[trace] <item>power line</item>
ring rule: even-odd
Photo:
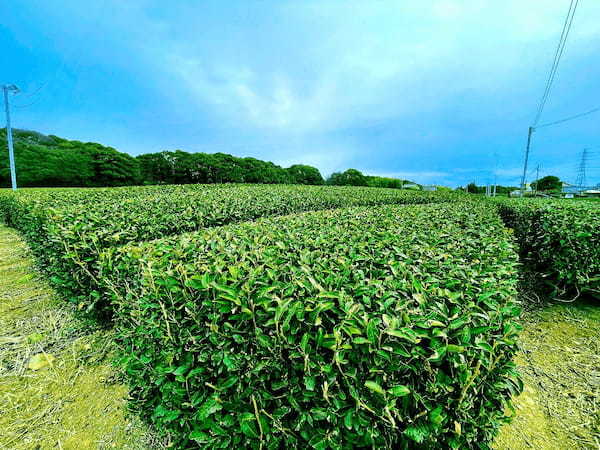
[[[571,29],[574,17],[579,1],[580,0],[571,0],[569,7],[563,26],[559,42],[557,46],[549,75],[533,123],[529,128],[526,148],[524,162],[523,172],[521,180],[521,196],[524,195],[527,171],[532,135],[540,119],[549,96],[552,85],[556,76],[557,70],[564,51],[567,39]]]
[[[532,127],[535,127],[539,121],[547,101],[557,72],[558,66],[562,57],[568,36],[572,26],[574,15],[578,5],[579,0],[571,0],[568,12],[564,22],[562,31],[548,78],[547,82],[534,119]]]
[[[13,106],[14,109],[22,109],[30,107],[39,102],[42,97],[40,96],[39,96],[29,103],[23,105],[19,105],[15,104]]]
[[[24,93],[20,95],[21,99],[26,100],[33,99],[29,103],[21,104],[16,102],[10,106],[14,109],[26,109],[40,102],[48,93],[59,78],[60,75],[65,74],[68,64],[70,58],[70,62],[71,72],[75,72],[80,65],[80,61],[82,56],[82,52],[81,48],[74,47],[67,56],[63,55],[62,60],[57,63],[55,69],[49,73],[34,91]],[[80,41],[85,42],[98,27],[101,17],[98,13],[94,18],[93,26],[87,26],[87,32],[81,37]],[[98,4],[97,10],[102,11],[106,9],[107,0],[102,1],[104,2]],[[114,7],[112,12],[114,14]]]
[[[20,97],[23,99],[34,99],[28,103],[24,104],[20,104],[16,103],[11,106],[16,109],[22,109],[27,108],[39,102],[44,96],[46,92],[48,87],[52,85],[56,80],[60,72],[64,71],[65,65],[66,67],[66,63],[63,59],[63,61],[57,65],[54,71],[52,71],[52,75],[47,76],[45,80],[40,83],[38,87],[31,92],[25,93]]]
[[[572,120],[600,111],[600,107],[598,107],[591,110],[578,114],[559,120],[552,122],[547,123],[534,127],[537,129],[550,126],[555,125]]]

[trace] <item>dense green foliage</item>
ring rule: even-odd
[[[562,183],[558,177],[554,176],[546,176],[536,181],[531,184],[532,189],[539,191],[552,191],[561,190],[562,186]]]
[[[197,184],[230,183],[296,184],[321,185],[326,182],[317,168],[306,165],[298,164],[283,168],[273,163],[249,157],[243,158],[221,153],[190,153],[180,150],[143,154],[134,158],[113,148],[94,143],[85,143],[13,128],[13,133],[18,184],[23,187],[95,187],[149,184]],[[328,184],[393,188],[401,188],[410,181],[391,178],[364,175],[356,169],[349,169],[342,173],[334,173],[328,180]],[[10,176],[5,129],[0,129],[0,187],[9,187]]]
[[[412,182],[408,180],[399,179],[386,177],[374,176],[366,176],[366,182],[368,186],[373,187],[384,187],[388,188],[401,189],[406,184],[412,184]]]
[[[287,170],[293,183],[298,184],[323,185],[325,181],[318,170],[316,168],[306,165],[297,164],[290,166]]]
[[[331,185],[346,186],[367,186],[367,178],[359,171],[355,169],[347,169],[344,173],[334,172],[327,180],[327,184]]]
[[[170,433],[177,447],[230,448],[454,448],[479,448],[488,443],[504,419],[509,395],[521,389],[512,361],[518,328],[515,319],[516,256],[510,237],[493,208],[473,203],[467,208],[462,204],[354,208],[302,214],[231,226],[115,249],[102,255],[102,279],[113,293],[122,353],[121,360],[132,388],[133,402],[142,415]]]
[[[479,186],[472,182],[466,186],[465,190],[470,193],[483,194],[486,192],[486,185]],[[504,195],[508,194],[513,191],[519,189],[518,187],[510,186],[506,186],[496,185],[496,194],[500,195]]]
[[[139,163],[144,182],[151,184],[179,184],[202,183],[254,183],[277,184],[323,184],[324,180],[317,168],[304,165],[295,165],[286,169],[269,162],[262,161],[254,158],[241,158],[222,153],[209,154],[203,153],[189,153],[178,150],[174,152],[163,152],[139,155],[136,159]]]
[[[555,292],[585,292],[600,297],[600,206],[597,202],[536,199],[506,199],[498,201],[500,213],[508,226],[514,229],[524,260],[543,275],[543,279],[554,287]]]
[[[296,212],[361,205],[371,206],[387,204],[425,203],[457,200],[460,195],[427,193],[353,187],[238,185],[222,185],[155,186],[102,189],[24,190],[16,193],[6,192],[0,196],[0,209],[7,223],[22,231],[55,285],[83,307],[103,311],[107,306],[98,290],[96,261],[102,249],[134,241],[148,240],[179,233],[267,216],[288,214]]]
[[[333,172],[327,180],[327,184],[341,186],[359,186],[380,187],[400,189],[403,188],[404,184],[413,183],[410,181],[386,177],[372,176],[365,175],[355,169],[349,169],[344,172]]]
[[[35,132],[25,131],[14,129],[13,133],[15,153],[15,162],[17,169],[17,178],[19,186],[106,186],[132,185],[140,182],[139,166],[135,158],[111,148],[94,143],[85,143],[77,141],[71,141],[54,136],[45,136]],[[5,129],[0,129],[0,187],[10,186],[10,174]]]

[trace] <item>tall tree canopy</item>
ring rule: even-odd
[[[17,177],[19,186],[84,186],[88,187],[103,186],[132,185],[140,182],[139,164],[131,155],[119,152],[113,148],[94,143],[87,143],[63,139],[56,136],[47,136],[34,132],[14,129],[13,134]],[[5,187],[10,185],[10,174],[5,129],[0,129],[0,186]]]
[[[299,164],[290,166],[287,170],[293,182],[299,184],[305,184],[320,185],[324,184],[324,180],[319,170],[313,167],[306,165],[302,165]]]
[[[338,185],[342,186],[346,185],[357,186],[367,186],[367,178],[359,170],[353,169],[348,169],[344,172],[340,173],[336,172],[331,175],[327,181],[331,185]]]
[[[401,188],[406,184],[412,184],[412,181],[386,177],[374,176],[367,176],[363,174],[358,170],[354,169],[349,169],[344,172],[334,172],[327,180],[327,184],[332,185],[370,186],[372,187]]]
[[[249,157],[241,158],[222,153],[209,154],[205,153],[189,153],[179,150],[173,152],[164,152],[140,155],[136,158],[139,164],[143,179],[147,183],[185,184],[190,183],[224,183],[228,182],[243,183],[289,184],[323,184],[323,179],[317,168],[304,165],[295,165],[286,169],[272,163]]]
[[[88,187],[145,184],[239,183],[294,184],[322,185],[326,182],[317,168],[307,165],[297,164],[286,169],[271,162],[249,157],[242,158],[223,153],[190,153],[180,150],[144,154],[134,157],[101,144],[68,140],[52,135],[48,136],[32,131],[13,129],[13,133],[18,186],[42,187],[59,186]],[[356,169],[349,169],[344,172],[331,174],[326,184],[399,188],[411,181],[375,176],[366,176]],[[10,187],[10,174],[5,129],[0,129],[0,187]]]
[[[539,191],[543,191],[560,190],[562,187],[562,182],[558,177],[554,176],[546,176],[532,183],[532,188]]]

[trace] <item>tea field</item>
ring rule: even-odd
[[[238,185],[188,185],[89,189],[26,189],[19,192],[0,191],[0,219],[20,233],[37,260],[37,267],[54,289],[78,311],[83,329],[106,330],[118,377],[129,389],[129,407],[158,437],[150,439],[177,448],[486,448],[503,428],[502,442],[516,397],[530,378],[522,363],[519,334],[530,325],[521,311],[538,302],[524,294],[523,267],[534,274],[545,301],[584,298],[595,307],[600,293],[600,203],[522,200],[491,201],[452,192],[426,192],[357,187]],[[584,442],[593,444],[599,415],[590,411]],[[578,386],[597,400],[599,386],[590,380],[589,386]]]

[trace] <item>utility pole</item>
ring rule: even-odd
[[[527,170],[529,154],[532,135],[535,129],[535,128],[530,126],[528,132],[528,136],[525,157],[523,173],[521,181],[521,197],[524,197],[525,185],[525,181]]]
[[[19,93],[19,89],[14,85],[2,85],[3,90],[5,103],[6,119],[6,130],[8,147],[9,155],[9,160],[11,176],[11,183],[13,191],[17,191],[16,173],[14,155],[12,133],[10,119],[9,103],[8,98],[9,90],[15,94]]]
[[[539,174],[539,167],[540,169],[539,163],[536,168],[536,181],[535,192],[536,196],[538,192]]]

